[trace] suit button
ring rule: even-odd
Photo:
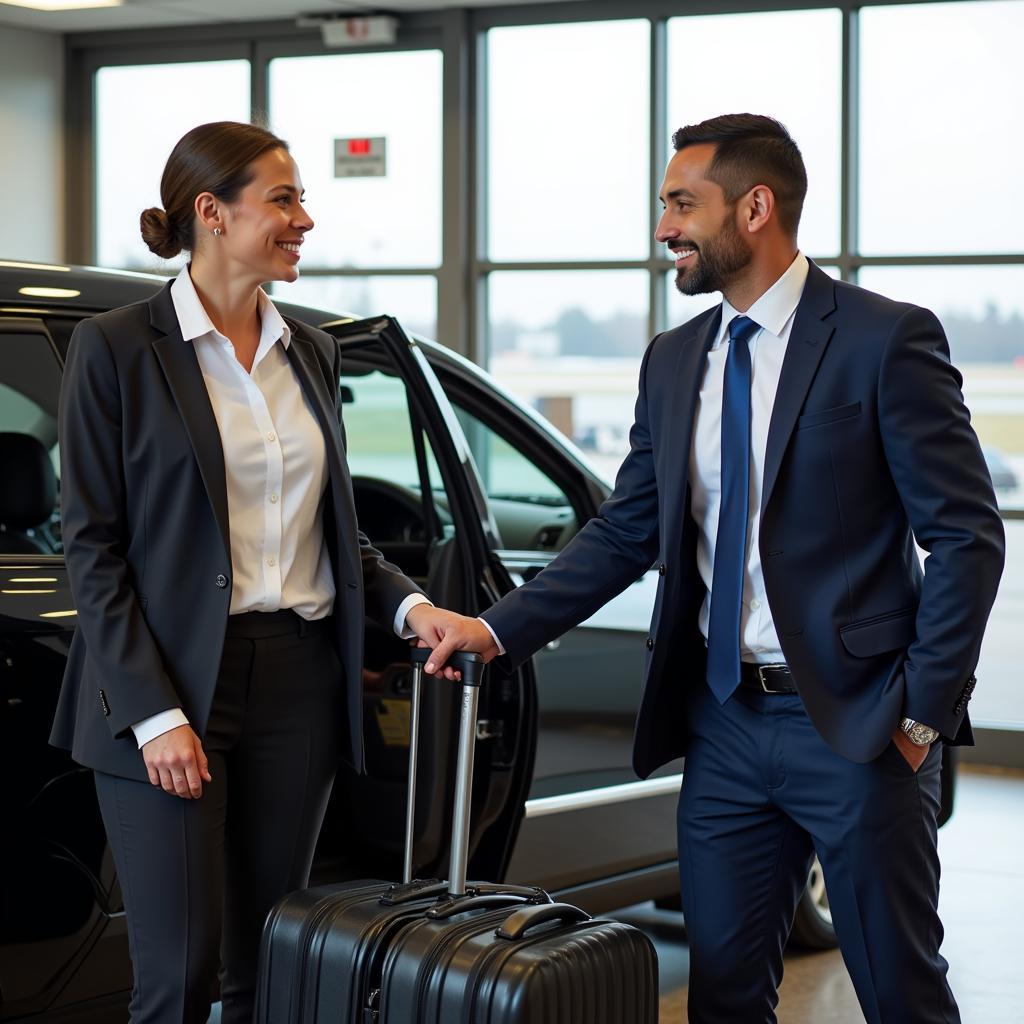
[[[659,576],[665,576],[666,572],[666,567],[664,563],[659,565],[658,572]]]
[[[228,584],[228,578],[223,574],[219,574],[216,578],[216,586],[222,589],[226,588]]]
[[[645,642],[646,650],[653,650],[654,643],[652,637],[647,637]]]

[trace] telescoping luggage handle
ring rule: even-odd
[[[471,795],[473,775],[479,690],[482,681],[484,662],[480,655],[468,652],[455,652],[448,662],[462,676],[462,695],[451,848],[449,895],[455,897],[466,895]],[[433,652],[427,647],[411,648],[412,684],[408,782],[403,883],[411,883],[415,816],[416,772],[419,733],[420,701],[423,668]]]

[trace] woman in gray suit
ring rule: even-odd
[[[283,894],[305,884],[339,758],[363,768],[360,691],[364,610],[405,636],[435,640],[439,612],[398,568],[386,562],[357,527],[339,417],[339,348],[330,335],[282,318],[260,285],[297,279],[302,242],[314,223],[304,209],[301,177],[285,143],[261,127],[223,121],[198,127],[177,142],[160,181],[162,205],[141,216],[142,237],[159,257],[191,253],[191,263],[151,300],[82,321],[71,342],[60,405],[63,537],[78,619],[51,740],[95,771],[97,795],[124,896],[134,974],[130,1019],[136,1024],[206,1022],[218,962],[224,1024],[251,1020],[261,926],[270,906]]]

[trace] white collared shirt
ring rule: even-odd
[[[324,540],[322,511],[328,476],[324,436],[289,360],[290,329],[263,290],[256,292],[262,332],[250,372],[238,361],[232,342],[215,328],[196,291],[186,265],[171,286],[171,295],[184,343],[194,347],[218,427],[224,458],[232,571],[230,615],[291,609],[307,620],[321,619],[331,613],[336,592],[329,554]],[[168,730],[188,722],[181,709],[170,709],[132,726],[139,746]],[[412,606],[425,600],[422,595],[412,595],[400,605],[394,631],[403,636],[405,616]]]
[[[328,479],[324,436],[287,356],[291,331],[262,289],[256,292],[262,331],[250,372],[237,359],[232,342],[215,328],[196,292],[186,266],[170,287],[184,343],[193,344],[218,426],[224,456],[232,571],[231,615],[252,611],[270,612],[289,608],[309,621],[329,615],[335,595],[333,575],[324,539],[321,510]]]
[[[746,561],[741,616],[741,660],[762,663],[785,661],[765,593],[758,541],[765,456],[769,427],[794,316],[807,279],[809,263],[800,252],[786,271],[743,315],[723,299],[721,323],[709,351],[695,415],[690,460],[691,513],[698,528],[697,566],[708,592],[699,613],[699,626],[706,640],[708,634],[712,578],[721,499],[721,420],[725,365],[728,352],[727,333],[730,322],[738,315],[747,316],[762,328],[749,340],[752,368],[751,397],[751,463]]]

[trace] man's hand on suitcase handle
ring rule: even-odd
[[[426,672],[451,681],[460,680],[460,674],[447,663],[455,651],[467,651],[480,654],[486,663],[498,655],[499,651],[489,630],[480,620],[426,605],[420,605],[411,609],[406,620],[410,628],[420,636],[420,646],[434,648],[434,655],[425,667]],[[430,614],[422,616],[421,609]]]

